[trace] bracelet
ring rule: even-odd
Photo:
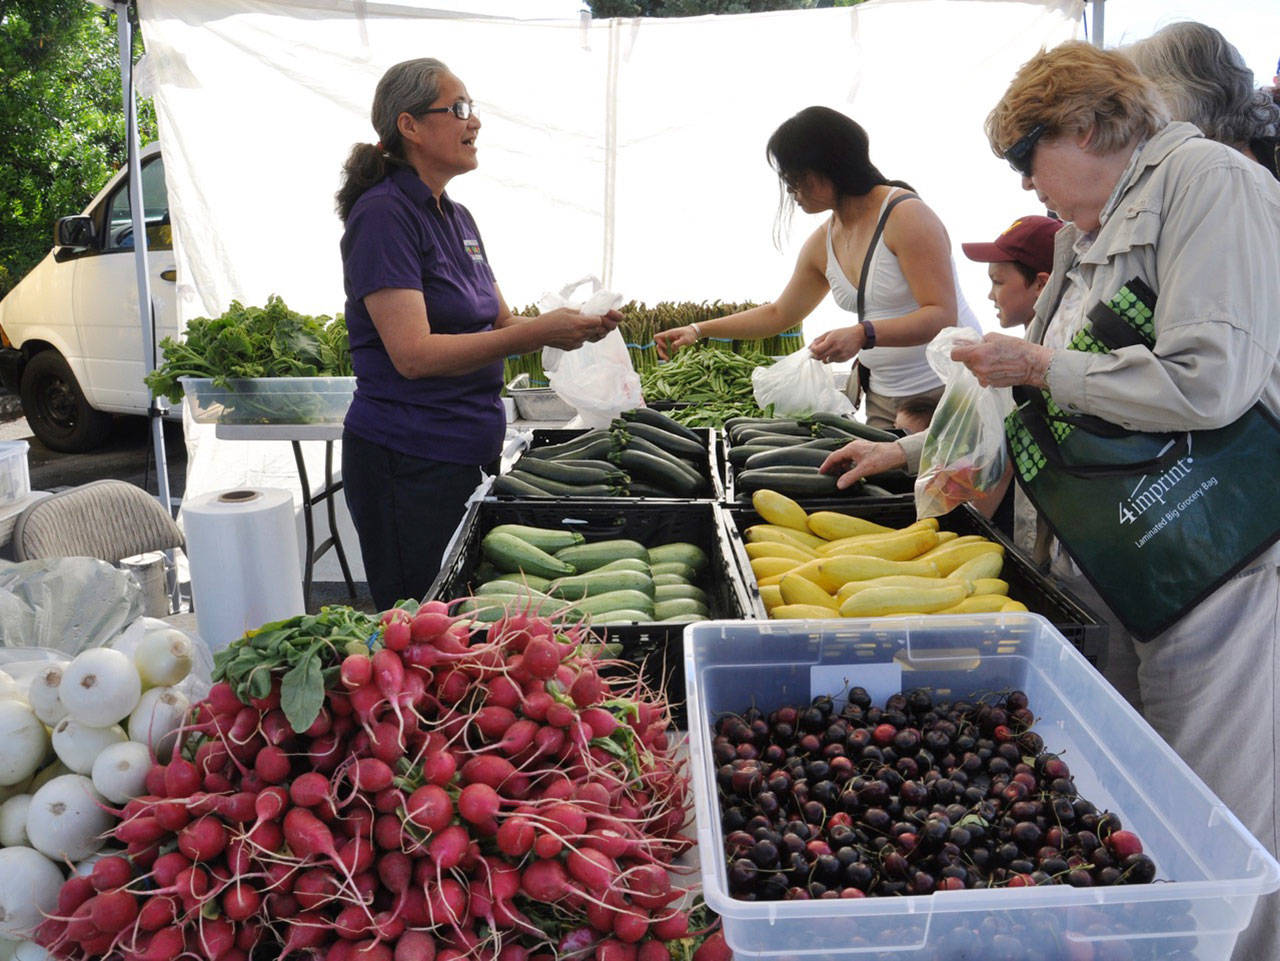
[[[875,328],[871,321],[865,320],[860,320],[860,325],[864,332],[864,341],[863,350],[868,350],[874,348],[876,344],[876,335]]]
[[[695,342],[701,339],[701,332],[699,324],[695,322],[691,322],[688,326],[694,331],[695,337]]]

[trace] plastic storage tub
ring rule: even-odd
[[[291,377],[230,379],[225,386],[219,386],[212,378],[180,378],[194,422],[205,424],[296,424],[341,425],[355,390],[355,377]]]
[[[1109,632],[1109,626],[1051,578],[1040,572],[1029,558],[1017,549],[1009,537],[969,505],[963,505],[938,519],[941,528],[961,535],[978,534],[1005,546],[1003,577],[1008,583],[1010,597],[1025,604],[1031,612],[1044,615],[1089,659],[1095,662],[1105,647]],[[869,499],[861,503],[821,507],[806,505],[806,510],[830,510],[863,518],[892,527],[905,527],[916,520],[914,498],[906,497],[891,499]],[[763,522],[751,506],[728,505],[723,512],[729,527],[729,535],[744,583],[755,601],[759,600],[759,589],[744,547],[743,532],[751,525]]]
[[[6,505],[16,502],[30,493],[30,483],[28,457],[29,443],[25,440],[0,441],[0,505]]]
[[[1280,888],[1280,867],[1225,806],[1045,619],[1026,613],[882,620],[693,624],[685,632],[685,663],[697,829],[704,893],[708,905],[722,916],[726,939],[738,961],[754,958],[867,961],[990,961],[1004,957],[1039,961],[1124,958],[1134,961],[1226,961],[1259,896]],[[1059,885],[1010,889],[972,889],[917,896],[835,900],[751,902],[728,896],[724,841],[711,757],[710,725],[716,716],[755,705],[765,712],[822,693],[836,695],[842,683],[866,686],[879,705],[891,687],[926,687],[951,700],[1009,689],[1025,690],[1047,750],[1065,755],[1081,795],[1118,815],[1126,828],[1137,832],[1158,870],[1156,884],[1082,888]]]

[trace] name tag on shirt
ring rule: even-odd
[[[475,262],[484,263],[485,261],[481,248],[477,240],[464,238],[463,243],[464,249],[471,257]]]

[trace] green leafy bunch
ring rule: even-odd
[[[184,395],[180,377],[210,378],[222,388],[235,378],[350,376],[352,372],[346,326],[342,315],[313,317],[290,310],[279,296],[271,294],[265,307],[246,307],[234,300],[227,311],[217,318],[197,318],[188,325],[184,339],[165,338],[161,343],[165,361],[145,379],[154,394],[167,396],[171,402],[178,403]]]

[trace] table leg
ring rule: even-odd
[[[327,500],[327,515],[331,538],[322,546],[321,551],[331,543],[337,555],[349,594],[352,599],[356,598],[355,586],[338,532],[335,510],[335,497],[343,488],[344,482],[333,483],[332,475],[333,441],[326,441],[324,496]]]
[[[291,442],[302,491],[302,506],[304,517],[305,541],[303,582],[304,600],[304,609],[310,609],[312,579],[315,554],[312,509],[313,502],[307,473],[300,442],[295,440]]]

